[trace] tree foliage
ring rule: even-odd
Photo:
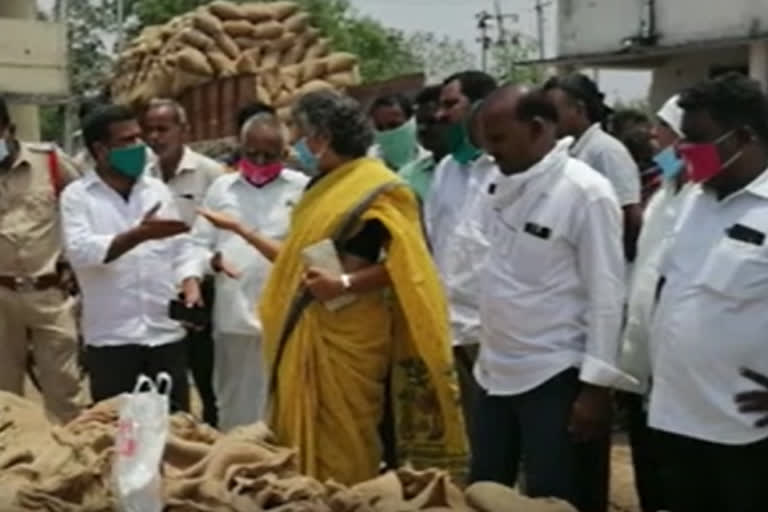
[[[408,35],[405,39],[407,46],[417,59],[421,70],[423,70],[430,82],[439,81],[457,72],[475,68],[477,64],[477,56],[467,48],[465,43],[461,40],[445,36],[440,37],[430,32],[419,31]]]
[[[491,52],[491,67],[490,72],[502,83],[510,83],[537,84],[543,79],[544,75],[542,68],[527,64],[523,65],[519,63],[533,59],[536,50],[533,43],[524,40],[518,36],[511,38],[507,41],[493,46]]]
[[[115,31],[117,23],[115,0],[68,0],[68,12],[67,19],[68,29],[70,84],[73,93],[79,95],[94,91],[102,87],[105,79],[111,71],[112,61],[112,50],[105,35]],[[54,12],[59,12],[63,0],[56,0],[54,7]]]

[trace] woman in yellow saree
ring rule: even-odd
[[[237,232],[274,263],[260,306],[265,356],[272,383],[270,389],[270,424],[281,442],[297,448],[301,470],[314,477],[352,484],[376,476],[383,458],[379,428],[390,395],[398,460],[419,467],[440,467],[460,476],[467,463],[465,433],[454,374],[446,302],[423,236],[417,202],[407,187],[379,161],[364,157],[374,137],[365,115],[354,100],[331,92],[317,92],[301,98],[294,111],[294,120],[306,158],[315,162],[318,174],[294,209],[290,233],[284,242],[272,241],[215,212],[200,212],[220,228]],[[307,263],[306,249],[331,240],[344,269],[341,275]],[[329,306],[328,302],[351,293],[355,300],[337,309]]]

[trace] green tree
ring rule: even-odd
[[[67,0],[67,17],[70,84],[71,95],[76,98],[89,94],[94,94],[103,88],[112,69],[112,49],[105,35],[114,31],[117,25],[115,0]],[[45,106],[40,109],[41,136],[45,140],[63,142],[66,110],[63,106]],[[60,12],[62,0],[56,0],[51,13],[40,13],[39,18],[43,20],[53,19],[53,13]],[[130,0],[127,3],[130,8]]]
[[[463,41],[446,36],[441,37],[429,32],[420,31],[408,35],[405,40],[408,48],[416,57],[420,67],[425,73],[429,81],[439,81],[457,72],[475,68],[477,64],[477,56],[467,48]]]
[[[491,67],[490,71],[500,82],[505,83],[509,82],[518,83],[537,84],[543,79],[544,75],[542,68],[531,64],[519,64],[522,62],[529,61],[534,58],[536,50],[535,46],[532,42],[523,40],[520,36],[513,36],[509,40],[493,46],[490,53],[491,59]]]
[[[164,24],[172,18],[180,14],[193,10],[202,5],[210,3],[210,0],[133,0],[127,13],[130,19],[129,35],[138,33],[141,29],[147,26]]]
[[[68,42],[69,48],[71,89],[74,94],[79,95],[94,92],[102,88],[111,70],[113,59],[113,49],[104,34],[113,34],[117,28],[116,7],[116,0],[68,0],[67,5]],[[59,12],[61,0],[56,0],[54,7],[54,12]],[[128,11],[132,6],[132,1],[128,0],[126,4]]]

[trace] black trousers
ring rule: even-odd
[[[586,443],[575,443],[571,438],[568,429],[573,404],[581,388],[577,370],[571,369],[560,374],[534,389],[523,394],[510,396],[490,396],[483,389],[475,398],[475,410],[471,432],[472,455],[470,473],[470,482],[491,481],[512,487],[517,485],[521,464],[525,470],[524,485],[527,495],[534,497],[556,497],[569,502],[583,512],[598,512],[607,506],[607,484],[609,469],[609,439]]]
[[[134,389],[138,377],[143,374],[153,379],[161,372],[167,372],[173,380],[173,385],[170,398],[172,411],[189,411],[189,383],[187,373],[186,348],[183,341],[154,347],[135,345],[126,345],[110,347],[88,347],[86,357],[90,380],[90,387],[93,400],[97,402],[111,398]]]
[[[187,355],[189,366],[194,382],[202,403],[203,413],[203,421],[212,426],[216,427],[218,423],[218,410],[213,385],[214,357],[214,343],[212,333],[212,325],[209,323],[204,330],[189,330],[186,339]],[[202,282],[201,291],[204,302],[209,308],[213,306],[214,294],[213,279],[209,277]]]
[[[768,487],[766,483],[765,468],[768,457],[768,439],[745,445],[725,445],[707,442],[662,432],[654,431],[661,462],[661,475],[669,512],[763,512],[768,511]]]
[[[667,502],[664,497],[657,443],[655,443],[655,432],[647,426],[648,418],[643,406],[644,396],[632,393],[617,393],[617,401],[626,413],[629,434],[636,488],[640,503],[642,512],[658,512],[668,510]]]
[[[453,350],[457,377],[460,391],[462,410],[467,434],[471,439],[472,425],[472,414],[475,408],[474,405],[476,398],[482,391],[473,374],[474,366],[479,353],[479,344],[455,346]]]

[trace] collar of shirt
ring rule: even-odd
[[[768,199],[768,169],[763,172],[751,182],[743,188],[734,192],[721,200],[720,203],[724,204],[744,194],[751,194],[764,199]],[[713,191],[700,184],[693,185],[699,187],[703,193],[715,195]]]
[[[181,158],[173,174],[173,178],[177,177],[185,172],[195,172],[197,168],[197,155],[188,147],[184,145]],[[159,160],[150,159],[149,164],[154,169],[154,174],[158,177],[162,177],[162,171]]]
[[[543,179],[544,184],[548,183],[562,172],[563,168],[569,157],[568,152],[568,141],[560,141],[555,146],[544,158],[526,171],[515,175],[503,177],[499,179],[494,199],[496,207],[504,207],[522,195],[524,191],[527,191],[529,185],[535,182],[539,182],[539,178],[551,175],[551,179]]]
[[[602,130],[600,123],[594,123],[576,140],[571,144],[570,152],[572,156],[576,156],[582,153],[589,144],[594,136]]]
[[[11,167],[11,169],[15,169],[24,164],[29,164],[30,160],[30,154],[29,150],[24,143],[18,142],[18,154]]]
[[[744,191],[765,199],[768,199],[768,170],[764,170],[761,174],[744,188]],[[740,193],[738,192],[732,195],[737,195]]]
[[[102,186],[112,190],[112,189],[99,175],[95,170],[89,170],[82,176],[83,184],[85,189],[90,189],[95,186]],[[143,174],[137,178],[131,190],[131,195],[136,190],[147,186],[149,177],[145,174]]]
[[[420,158],[409,163],[400,170],[400,174],[404,175],[422,172],[433,172],[437,165],[437,164],[431,152]]]

